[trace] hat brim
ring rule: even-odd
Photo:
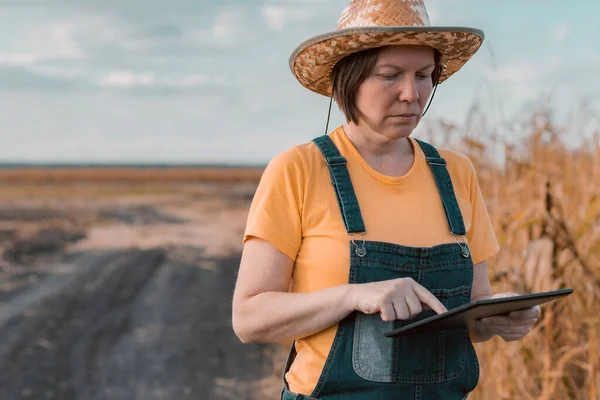
[[[316,36],[304,42],[297,47],[290,57],[290,67],[294,75],[305,88],[328,97],[331,95],[330,73],[336,63],[343,58],[359,51],[391,45],[418,45],[432,47],[440,51],[444,68],[439,83],[443,82],[463,67],[466,62],[477,52],[484,40],[484,32],[478,29],[462,27],[381,27],[369,26],[371,27],[347,28]]]

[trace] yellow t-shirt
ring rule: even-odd
[[[252,237],[259,237],[269,242],[295,261],[291,288],[292,292],[310,292],[348,283],[349,265],[349,237],[346,232],[325,160],[314,142],[294,146],[274,157],[263,173],[250,209],[243,243]],[[438,189],[420,146],[414,139],[410,139],[415,152],[415,160],[409,172],[401,177],[392,177],[381,174],[368,165],[345,134],[341,126],[329,135],[346,160],[367,231],[365,240],[390,242],[407,246],[426,247],[457,241],[450,232]],[[474,263],[479,263],[496,254],[499,248],[472,163],[466,156],[447,149],[437,149],[446,161],[467,231],[467,237]],[[315,334],[296,341],[297,356],[286,378],[293,392],[309,395],[316,385],[331,347],[337,328],[337,324]]]

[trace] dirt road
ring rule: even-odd
[[[10,265],[6,260],[0,276],[0,399],[177,399],[277,399],[280,388],[279,373],[284,352],[280,346],[241,344],[231,329],[231,296],[239,260],[239,241],[248,202],[244,200],[222,202],[209,197],[201,207],[199,200],[145,204],[142,208],[137,204],[110,208],[104,205],[98,213],[120,219],[116,223],[86,226],[82,235],[64,235],[63,247],[25,246],[12,239],[12,254]],[[26,264],[15,262],[15,246],[25,250],[38,249],[38,256]],[[130,219],[127,213],[142,215],[165,214],[170,218]],[[5,212],[3,222],[16,212]],[[6,232],[5,243],[13,236]],[[78,212],[72,211],[67,214],[72,218]]]

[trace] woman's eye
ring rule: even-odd
[[[379,74],[380,77],[385,80],[394,80],[398,78],[400,74]],[[424,80],[431,79],[431,74],[416,74],[416,79],[420,80]]]
[[[388,80],[392,80],[398,77],[398,74],[382,74],[380,75],[383,79]]]

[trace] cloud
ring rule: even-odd
[[[29,65],[34,63],[40,60],[40,56],[33,53],[0,53],[0,65],[14,66],[18,66]]]
[[[100,85],[121,88],[126,88],[142,86],[152,86],[155,84],[156,78],[153,73],[140,73],[138,74],[127,71],[117,71],[109,73],[102,81]]]
[[[284,27],[286,20],[286,13],[284,8],[280,6],[267,6],[262,9],[262,12],[272,30],[279,31]]]
[[[242,30],[242,16],[240,11],[230,9],[232,10],[224,10],[218,13],[213,22],[212,32],[212,39],[222,46],[232,46],[236,45],[241,34]]]
[[[61,22],[41,28],[35,29],[29,32],[21,39],[17,40],[13,47],[19,48],[19,51],[0,51],[0,65],[17,66],[25,66],[49,60],[70,59],[79,59],[84,57],[84,53],[73,37],[73,26],[65,22]]]
[[[227,85],[227,80],[221,76],[217,75],[210,77],[204,74],[195,74],[179,76],[161,76],[151,72],[142,72],[138,73],[130,71],[113,71],[106,75],[100,82],[100,86],[123,89],[146,88],[151,87],[177,89],[191,89],[210,85],[223,86]]]
[[[176,47],[186,43],[188,30],[185,26],[168,21],[146,21],[138,23],[133,23],[120,18],[106,19],[107,18],[98,21],[93,30],[88,31],[86,38],[92,47],[97,46],[97,50],[122,50],[140,52],[140,51],[151,52],[157,49],[168,47]]]
[[[148,36],[154,38],[170,38],[177,39],[181,38],[184,34],[184,29],[179,26],[175,24],[161,23],[163,24],[158,24],[149,26],[145,31]]]
[[[281,31],[286,25],[286,23],[293,21],[300,21],[305,20],[311,17],[311,13],[307,9],[303,8],[275,5],[267,5],[260,10],[270,28],[275,31]]]
[[[49,40],[46,46],[53,55],[65,58],[78,58],[82,57],[82,52],[78,45],[73,38],[73,27],[69,24],[64,23],[53,26],[50,30]],[[37,37],[38,41],[43,38]]]
[[[58,73],[53,74],[49,73],[44,74],[37,71],[33,71],[26,68],[12,66],[10,67],[0,67],[0,89],[15,92],[58,92],[62,93],[83,90],[92,86],[83,82],[75,82],[72,76],[65,76]]]
[[[552,33],[552,37],[558,42],[562,42],[570,33],[570,28],[568,25],[564,24],[559,24],[561,25],[556,26],[553,31]]]
[[[82,67],[62,67],[47,65],[35,65],[28,68],[29,71],[38,75],[48,77],[52,77],[69,80],[74,80],[80,78],[86,78],[85,69]]]
[[[532,100],[540,95],[539,89],[536,85],[524,83],[513,85],[506,88],[506,93],[510,96],[512,101],[524,102]]]
[[[565,79],[573,81],[573,71],[583,71],[588,71],[590,65],[593,65],[593,56],[591,55],[584,59],[579,59],[578,61],[567,59],[557,54],[554,54],[543,58],[521,59],[506,62],[499,65],[495,68],[485,67],[479,67],[480,74],[489,82],[508,86],[513,85],[522,85],[533,84],[538,85],[544,82],[548,85],[552,85]],[[579,72],[577,72],[577,78],[584,76]]]
[[[483,72],[484,77],[490,81],[496,83],[523,83],[534,79],[539,71],[539,67],[534,62],[526,60],[519,60],[511,63],[504,64],[494,69],[489,68],[485,68]]]

